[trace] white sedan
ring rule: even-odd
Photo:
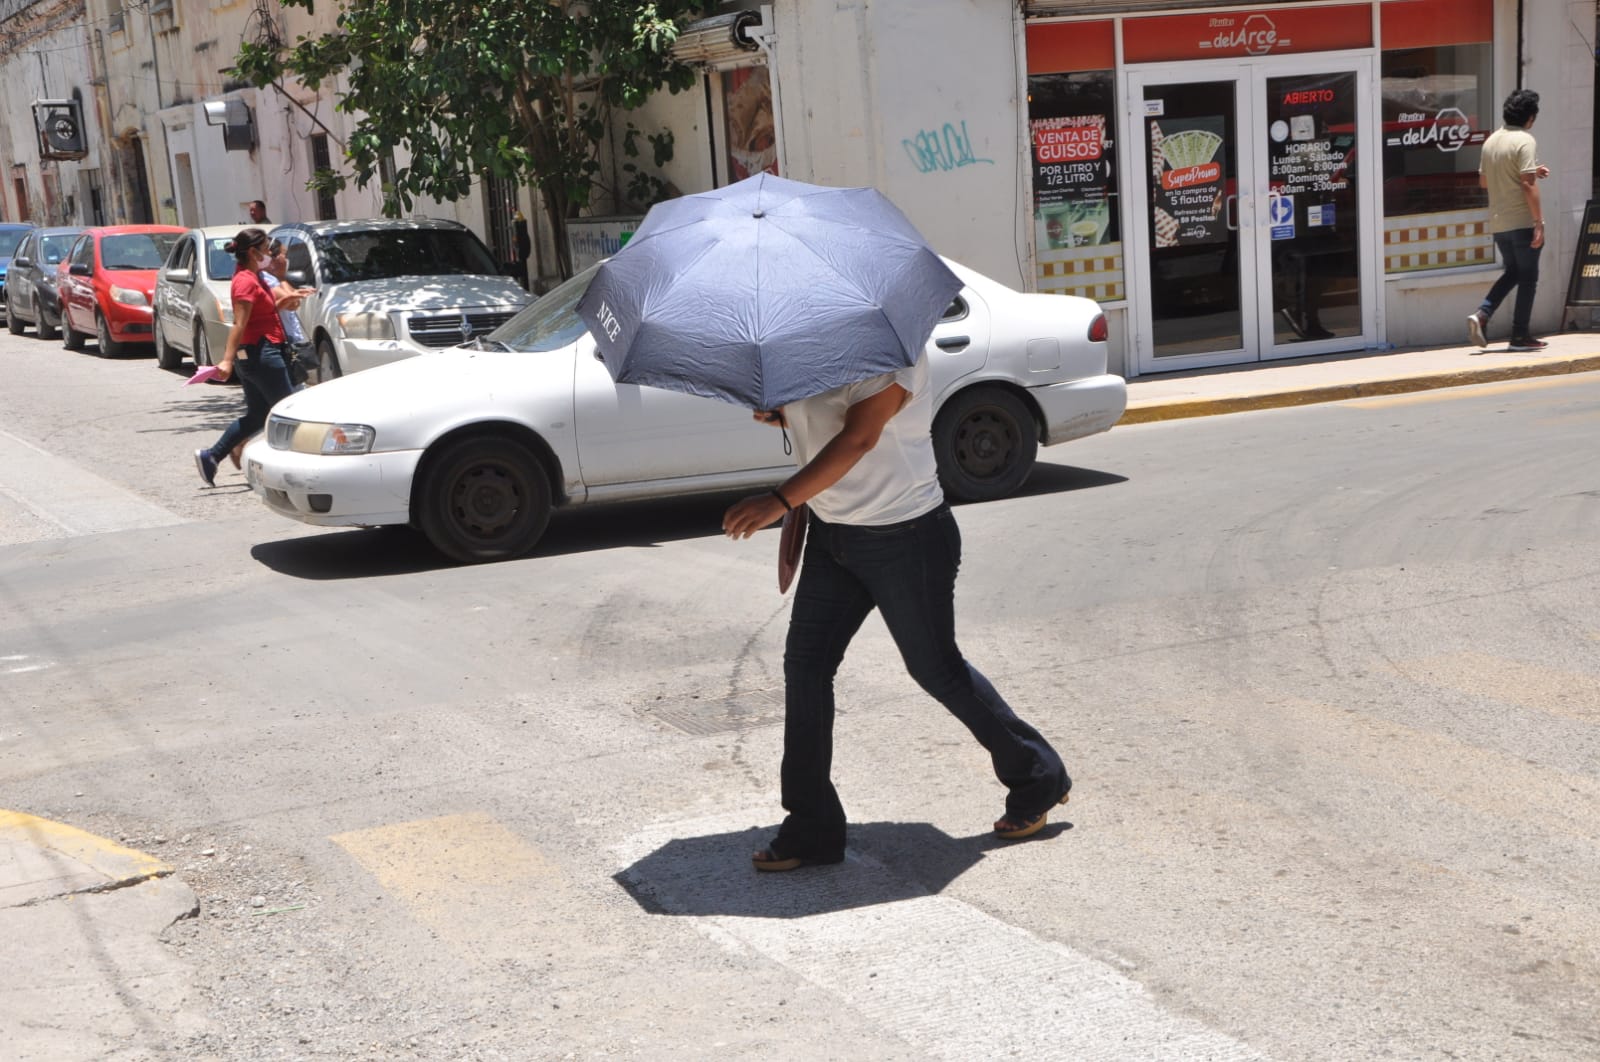
[[[612,381],[574,308],[594,273],[577,274],[473,346],[438,351],[325,383],[287,397],[273,409],[266,432],[246,446],[248,481],[275,512],[307,523],[328,526],[413,524],[454,561],[477,562],[519,556],[536,546],[556,506],[769,487],[794,472],[779,432],[754,422],[748,411],[719,401]],[[1127,399],[1124,379],[1106,372],[1106,320],[1093,301],[1068,296],[1018,293],[951,261],[964,286],[932,333],[928,346],[935,397],[934,439],[944,491],[954,500],[986,500],[1010,494],[1023,484],[1034,464],[1038,448],[1105,431],[1120,419]]]

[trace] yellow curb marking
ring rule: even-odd
[[[1334,402],[1476,384],[1600,371],[1600,355],[1587,355],[1571,358],[1551,359],[1441,373],[1364,380],[1302,389],[1188,399],[1131,402],[1119,425]]]
[[[172,874],[173,868],[162,860],[68,825],[28,814],[0,809],[0,843],[29,843],[55,852],[83,863],[116,882],[126,882]]]
[[[1477,385],[1467,389],[1439,389],[1393,396],[1354,399],[1342,404],[1361,409],[1381,409],[1434,402],[1453,401],[1459,399],[1506,394],[1559,387],[1568,383],[1564,374],[1552,377],[1548,376],[1502,383]]]

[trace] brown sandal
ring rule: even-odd
[[[1013,819],[1006,815],[994,823],[994,831],[1000,838],[1010,840],[1020,840],[1038,833],[1047,824],[1048,810],[1026,819]],[[1063,793],[1057,803],[1062,806],[1068,803],[1070,793]]]

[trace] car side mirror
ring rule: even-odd
[[[309,277],[306,271],[302,270],[288,270],[285,275],[285,279],[290,283],[297,287],[302,287],[309,286]]]
[[[166,279],[175,283],[185,284],[193,282],[194,275],[190,270],[181,268],[172,268],[165,271],[164,275]]]
[[[18,256],[13,259],[12,265],[16,268],[27,268],[32,266],[32,259],[26,256]]]
[[[90,265],[86,263],[74,263],[69,266],[69,273],[73,275],[84,276],[92,276],[92,269]]]

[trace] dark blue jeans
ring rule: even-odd
[[[259,345],[248,348],[248,357],[236,358],[234,366],[243,389],[246,407],[245,414],[230,424],[209,451],[213,459],[219,462],[225,458],[235,446],[262,430],[270,408],[293,391],[282,346],[263,340]]]
[[[812,515],[784,653],[786,712],[781,780],[783,806],[788,813],[774,845],[785,855],[826,861],[841,858],[845,844],[845,813],[830,778],[835,710],[834,677],[851,640],[872,608],[878,608],[912,678],[962,722],[990,754],[997,778],[1007,787],[1006,813],[1010,816],[1032,816],[1053,806],[1072,783],[1059,757],[1035,729],[1019,719],[991,684],[963,658],[954,636],[954,587],[960,560],[961,536],[949,507],[945,506],[905,523],[876,527],[829,524]],[[915,768],[909,762],[885,765],[886,778],[913,779]]]
[[[1511,338],[1516,339],[1531,337],[1530,322],[1538,278],[1541,248],[1531,247],[1534,229],[1526,228],[1493,234],[1504,264],[1504,271],[1492,286],[1479,308],[1486,322],[1514,287],[1517,291],[1513,312]]]

